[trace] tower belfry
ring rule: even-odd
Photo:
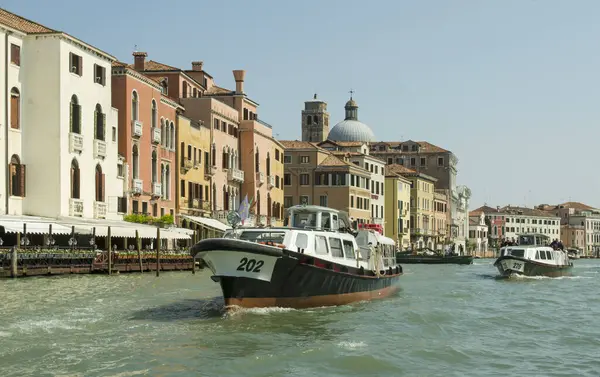
[[[302,113],[302,141],[315,142],[320,142],[327,139],[329,132],[329,114],[327,111],[327,103],[317,99],[317,95],[315,92],[313,99],[305,102],[305,107]]]

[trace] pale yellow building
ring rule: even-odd
[[[434,193],[434,220],[433,227],[435,247],[436,249],[441,250],[443,249],[443,245],[450,242],[448,237],[449,233],[448,226],[448,221],[449,217],[448,210],[448,200],[447,196],[443,193],[437,190]]]
[[[385,236],[389,237],[395,240],[399,248],[404,249],[410,247],[410,210],[411,188],[411,181],[396,173],[386,167],[385,176],[385,225],[384,230]]]
[[[337,209],[347,212],[355,228],[361,223],[369,223],[371,219],[371,192],[367,185],[370,178],[370,172],[343,159],[337,157],[328,151],[311,142],[291,141],[280,141],[285,148],[284,155],[284,207],[288,208],[294,205],[302,204],[319,205]]]

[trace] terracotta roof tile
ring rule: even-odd
[[[353,165],[333,155],[329,155],[328,157],[319,164],[319,166],[323,167],[328,166],[353,166]]]
[[[337,156],[361,156],[364,154],[357,152],[339,151],[332,151],[333,154]]]
[[[385,170],[386,175],[401,174],[401,175],[412,174],[419,174],[414,170],[410,169],[398,164],[388,164],[390,165],[386,165]]]
[[[342,147],[357,147],[366,144],[366,142],[354,141],[340,141],[327,140],[317,143],[320,145],[328,143]]]
[[[316,143],[301,141],[295,140],[279,140],[280,143],[287,149],[320,149],[316,144]]]
[[[580,202],[568,202],[557,205],[560,207],[561,206],[567,208],[573,208],[576,210],[584,211],[587,210],[592,210],[596,209],[592,207]]]
[[[231,90],[227,89],[214,85],[209,89],[207,90],[205,94],[207,95],[216,94],[229,94],[233,93]]]
[[[125,63],[119,61],[115,61],[112,63],[112,67],[127,67],[129,66]]]
[[[416,141],[415,143],[420,144],[420,151],[418,152],[409,150],[407,151],[401,151],[404,153],[439,153],[450,152],[445,149],[425,141]],[[396,148],[401,145],[410,141],[400,142],[397,141],[391,142],[382,141],[382,142],[373,143],[371,146],[372,147],[379,145],[387,145],[391,148]],[[375,152],[380,152],[376,150]]]
[[[4,9],[0,9],[0,23],[5,25],[9,27],[20,31],[26,33],[52,33],[57,31],[46,27],[37,23],[24,18],[19,16]]]

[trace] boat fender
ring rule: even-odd
[[[364,268],[362,265],[359,270],[359,275],[364,275]]]

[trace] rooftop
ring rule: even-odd
[[[59,31],[48,28],[35,22],[22,17],[8,11],[4,9],[0,8],[0,23],[24,33],[55,33]]]
[[[379,151],[378,148],[381,144],[387,146],[391,149],[395,149],[400,152],[409,154],[414,153],[424,154],[425,153],[439,153],[450,152],[445,149],[425,141],[408,141],[400,142],[397,141],[391,142],[382,141],[371,144],[371,151],[374,153],[382,153],[388,151]],[[402,145],[407,143],[416,144],[420,147],[418,151],[414,151],[410,148],[406,151],[401,150]]]

